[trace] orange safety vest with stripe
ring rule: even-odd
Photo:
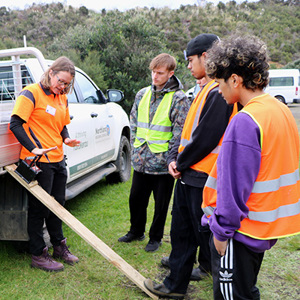
[[[253,238],[263,240],[275,239],[293,235],[300,233],[300,187],[298,163],[299,163],[299,137],[297,127],[293,117],[288,108],[269,95],[266,94],[252,99],[239,113],[245,113],[250,116],[260,129],[261,161],[260,169],[249,198],[246,203],[249,210],[248,216],[241,221],[241,226],[237,231],[240,233]],[[215,165],[204,187],[202,208],[207,217],[211,216],[216,206],[217,198],[217,167]]]
[[[153,118],[152,122],[149,122],[149,112],[151,96],[152,95],[151,86],[147,88],[147,89],[139,104],[138,109],[137,125],[136,138],[133,145],[136,149],[146,143],[147,143],[151,152],[155,153],[159,153],[168,151],[169,143],[173,136],[172,129],[172,123],[169,117],[170,110],[173,98],[175,91],[166,93],[158,106]]]
[[[219,84],[212,80],[204,86],[204,88],[198,93],[189,110],[182,132],[180,144],[178,150],[179,153],[182,152],[187,145],[192,142],[192,136],[193,132],[198,125],[200,116],[204,106],[206,102],[207,97],[210,91],[219,85]],[[217,146],[213,151],[200,161],[189,167],[199,172],[204,172],[209,174],[217,159],[218,154],[220,150],[223,138],[223,135]],[[234,104],[233,111],[231,115],[230,119],[237,113],[238,109],[237,104]]]

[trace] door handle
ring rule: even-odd
[[[96,113],[91,113],[91,117],[93,118],[98,117],[98,114]]]

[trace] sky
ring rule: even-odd
[[[36,4],[47,3],[60,2],[64,4],[69,5],[76,7],[84,6],[90,9],[94,10],[98,12],[105,8],[106,10],[117,9],[121,11],[137,7],[153,7],[158,8],[166,6],[173,9],[177,9],[182,5],[195,5],[193,4],[200,5],[204,0],[138,0],[140,1],[134,0],[32,0],[15,0],[11,1],[5,0],[0,0],[0,7],[5,6],[11,9],[23,9],[30,6],[34,3]],[[220,0],[207,0],[207,2],[219,3]],[[226,2],[229,0],[222,0],[222,2]],[[237,3],[242,2],[238,0]]]

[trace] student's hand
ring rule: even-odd
[[[176,163],[177,162],[173,161],[169,164],[168,168],[169,174],[175,178],[175,179],[179,179],[181,176],[181,172],[179,172],[176,168]]]
[[[80,141],[75,139],[66,138],[64,141],[64,142],[67,146],[74,147],[80,145]]]
[[[222,242],[222,241],[217,240],[214,235],[213,239],[215,247],[220,256],[224,256],[226,252],[228,242],[227,240]]]
[[[30,152],[33,153],[35,155],[41,156],[49,152],[50,151],[57,149],[57,146],[49,148],[45,149],[35,148]]]

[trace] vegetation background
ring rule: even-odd
[[[189,40],[201,33],[215,33],[221,38],[233,33],[248,34],[254,34],[266,42],[270,53],[272,68],[286,67],[291,68],[300,68],[300,0],[261,0],[257,2],[249,2],[245,1],[238,5],[234,0],[226,3],[220,2],[216,5],[204,1],[202,5],[182,5],[179,9],[159,8],[141,8],[131,9],[123,12],[116,10],[96,12],[88,9],[84,6],[78,9],[59,3],[33,5],[23,10],[11,10],[4,6],[0,8],[0,49],[22,47],[24,34],[27,38],[27,45],[39,48],[47,59],[55,59],[62,54],[71,58],[75,64],[91,76],[100,88],[105,91],[109,88],[117,88],[124,91],[126,100],[123,104],[124,109],[129,112],[135,96],[139,89],[150,84],[151,79],[148,67],[149,63],[153,57],[162,52],[167,52],[174,55],[177,59],[178,63],[176,74],[183,83],[186,90],[194,85],[195,81],[186,67],[183,52]]]

